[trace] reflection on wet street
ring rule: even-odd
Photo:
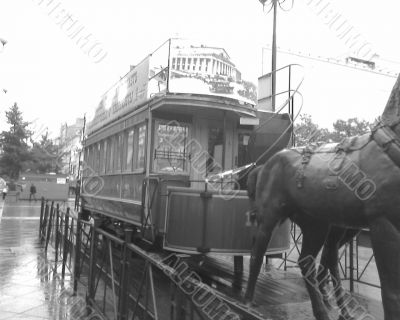
[[[42,319],[67,320],[80,319],[85,311],[85,302],[84,295],[71,296],[72,290],[71,278],[68,270],[63,282],[61,276],[54,272],[54,262],[47,259],[44,252],[44,245],[38,241],[38,230],[40,211],[40,202],[21,201],[17,203],[5,203],[1,199],[0,207],[0,319],[16,319],[35,320]],[[47,255],[54,259],[54,255]]]
[[[7,319],[32,319],[73,320],[86,318],[85,287],[78,288],[77,296],[72,296],[73,286],[70,271],[66,269],[66,277],[62,280],[60,267],[61,261],[58,261],[56,269],[55,255],[50,245],[46,256],[43,244],[39,240],[40,203],[21,201],[17,203],[11,203],[0,201],[0,320]],[[304,320],[313,319],[311,305],[301,276],[296,268],[288,272],[274,269],[261,272],[256,288],[255,301],[256,305],[255,309],[264,319],[285,320]],[[359,316],[370,314],[370,319],[383,319],[382,305],[375,290],[359,288],[353,296],[348,296],[349,306]],[[220,270],[232,270],[232,265],[224,261],[220,256],[213,260],[208,258],[202,267],[206,271],[206,263],[218,263]],[[333,298],[330,313],[331,319],[338,319],[339,313]],[[165,294],[158,299],[168,299],[165,304],[169,306],[169,296]],[[168,312],[159,319],[169,319]],[[241,280],[243,289],[248,278]],[[89,319],[102,319],[99,315]],[[240,300],[240,289],[236,299]],[[376,294],[368,295],[368,291]]]

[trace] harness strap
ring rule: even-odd
[[[398,167],[400,167],[400,142],[398,138],[394,132],[387,126],[383,126],[378,128],[372,133],[372,137],[375,141]]]

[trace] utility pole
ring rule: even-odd
[[[272,110],[274,113],[275,109],[275,105],[276,85],[276,58],[277,54],[276,35],[276,27],[277,7],[277,1],[279,0],[272,0],[273,10],[273,29],[272,50],[272,64],[271,68],[272,76],[271,80],[272,82]]]
[[[271,77],[271,105],[272,111],[275,111],[275,106],[276,84],[276,59],[277,55],[276,34],[276,29],[277,11],[277,7],[279,3],[279,0],[259,0],[263,6],[264,8],[267,1],[269,2],[270,8],[273,12],[273,25],[272,46],[272,56]]]

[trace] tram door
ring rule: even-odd
[[[251,160],[249,156],[248,145],[250,140],[251,132],[250,130],[241,129],[240,128],[238,132],[237,151],[237,167],[245,166],[246,165],[250,163],[251,163],[252,159]],[[245,175],[240,175],[238,182],[240,187],[240,189],[245,190],[247,187],[247,174]]]
[[[190,176],[191,180],[204,180],[204,179],[222,171],[231,169],[234,165],[234,152],[233,148],[234,144],[233,139],[233,124],[227,121],[219,120],[204,118],[198,118],[194,125],[193,136],[196,144],[192,143],[191,170]],[[200,188],[204,188],[204,184],[194,183],[191,185]]]
[[[248,148],[248,144],[250,140],[250,136],[251,132],[250,130],[239,130],[238,135],[238,149],[237,162],[237,166],[240,167],[248,164],[252,161],[249,157]]]

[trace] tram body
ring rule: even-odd
[[[289,115],[260,112],[251,105],[229,97],[204,94],[172,93],[167,91],[143,100],[125,112],[120,112],[116,118],[109,117],[110,113],[96,114],[85,141],[81,196],[83,212],[134,226],[140,236],[151,242],[161,242],[164,249],[194,254],[199,253],[218,253],[238,255],[250,254],[253,233],[256,229],[255,221],[248,214],[248,199],[246,190],[241,190],[234,177],[214,178],[217,174],[250,163],[250,154],[255,158],[270,147],[269,156],[286,146],[290,135],[287,129],[290,123]],[[290,223],[286,222],[276,229],[267,254],[281,253],[289,248]],[[260,119],[269,121],[268,125],[259,125]]]

